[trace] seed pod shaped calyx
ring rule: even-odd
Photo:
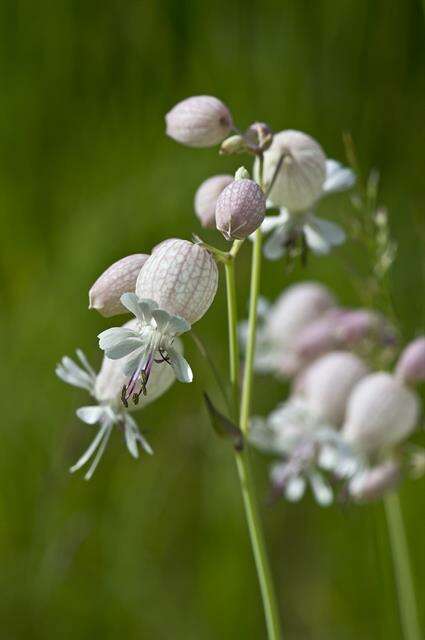
[[[217,200],[215,216],[217,228],[227,240],[234,239],[244,239],[256,230],[261,224],[264,219],[264,215],[266,207],[266,200],[263,192],[259,186],[255,181],[249,179],[248,174],[244,168],[240,168],[236,174],[235,180],[226,187],[221,193]]]
[[[404,382],[413,384],[425,381],[425,337],[422,336],[409,343],[402,353],[396,367],[396,376]]]
[[[307,211],[321,195],[326,177],[326,157],[321,147],[313,138],[303,132],[292,130],[286,130],[274,135],[270,148],[264,154],[264,178],[266,187],[270,185],[277,169],[277,174],[269,196],[272,203],[276,206],[286,207],[290,212]]]
[[[349,398],[343,432],[345,439],[364,453],[369,454],[399,443],[405,439],[416,427],[419,414],[419,404],[417,396],[407,388],[393,375],[381,372],[368,375],[357,384]]]
[[[98,278],[89,291],[89,308],[98,310],[103,317],[108,317],[127,312],[124,306],[120,303],[120,298],[123,293],[134,292],[137,278],[141,269],[149,257],[147,254],[134,254],[123,258],[114,263]]]
[[[155,301],[161,309],[185,319],[188,323],[192,324],[201,318],[209,308],[216,294],[218,282],[218,271],[216,263],[211,254],[203,247],[185,240],[175,239],[170,239],[159,244],[154,250],[139,275],[136,285],[136,293],[140,299],[150,299]]]
[[[196,192],[194,202],[195,212],[203,227],[210,228],[215,228],[215,212],[217,200],[223,189],[233,182],[233,177],[229,174],[222,174],[213,176],[202,183]]]
[[[190,147],[209,147],[221,143],[232,129],[233,125],[231,113],[225,104],[215,97],[211,96],[193,96],[182,101],[175,105],[166,115],[166,134],[177,141]]]

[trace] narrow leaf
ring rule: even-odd
[[[220,437],[230,438],[232,440],[234,448],[238,451],[242,451],[244,444],[243,439],[243,435],[240,429],[230,420],[215,408],[208,395],[204,392],[204,398],[206,406],[211,422],[213,428]]]

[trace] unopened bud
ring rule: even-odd
[[[140,299],[153,299],[163,309],[174,315],[182,316],[188,323],[192,324],[201,318],[209,308],[216,294],[218,282],[218,271],[216,263],[211,254],[203,247],[185,240],[177,239],[169,239],[159,244],[147,261],[139,275],[136,285],[136,293]]]
[[[299,131],[291,130],[285,130],[275,135],[271,145],[264,155],[264,179],[266,186],[270,185],[277,170],[277,174],[269,196],[274,205],[286,207],[289,211],[294,212],[308,210],[321,195],[326,176],[326,157],[320,145],[310,136]]]
[[[245,167],[241,166],[242,167],[239,167],[235,173],[234,178],[235,182],[237,180],[248,180],[250,179],[250,175],[248,171]]]
[[[245,139],[253,150],[263,152],[271,146],[273,138],[273,133],[268,125],[264,123],[260,122],[255,122],[248,128],[244,135]]]
[[[394,376],[383,372],[379,372],[368,375],[359,382],[354,389],[348,401],[346,417],[343,433],[347,441],[365,453],[373,453],[383,448],[390,447],[404,440],[416,427],[419,414],[419,405],[417,397]]]
[[[396,367],[396,377],[407,383],[413,384],[425,381],[425,337],[421,336],[414,340],[405,348],[400,357]]]
[[[150,256],[146,254],[133,254],[118,261],[113,264],[98,278],[89,291],[89,309],[96,309],[103,317],[108,317],[129,312],[121,303],[120,300],[122,294],[128,292],[134,292],[137,279],[141,269]]]
[[[237,134],[231,136],[223,141],[220,147],[219,151],[220,155],[231,155],[243,153],[247,150],[247,145],[245,140],[243,136]]]
[[[401,471],[400,464],[394,460],[389,460],[381,464],[358,474],[349,482],[349,492],[353,499],[360,502],[365,502],[378,499],[397,486],[401,478]]]
[[[175,105],[166,115],[166,134],[177,141],[190,147],[209,147],[220,143],[229,133],[233,126],[232,117],[226,105],[218,99],[212,96],[193,96],[182,101]]]
[[[196,192],[194,203],[195,212],[203,227],[210,228],[215,228],[215,211],[217,200],[223,189],[233,181],[233,177],[230,175],[223,174],[219,175],[213,176],[202,183]]]
[[[266,202],[264,194],[256,182],[245,178],[241,178],[236,180],[226,187],[220,195],[217,201],[216,210],[216,222],[217,228],[227,240],[234,239],[243,239],[255,231],[261,224],[264,218],[264,214],[266,209]]]

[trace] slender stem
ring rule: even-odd
[[[419,619],[413,579],[410,562],[407,542],[399,496],[394,493],[386,496],[384,503],[392,553],[395,577],[397,589],[402,629],[405,640],[421,640],[422,637],[419,624]]]
[[[238,423],[239,384],[239,355],[237,331],[237,314],[236,291],[235,278],[234,259],[225,264],[226,285],[227,299],[228,323],[229,349],[229,367],[231,388],[232,408],[232,419]]]

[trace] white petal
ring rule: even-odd
[[[80,349],[76,349],[76,352],[77,356],[89,375],[94,379],[96,377],[96,373],[92,367],[91,366],[86,356],[82,350]]]
[[[61,363],[57,365],[55,372],[58,377],[65,382],[74,386],[88,390],[91,393],[93,389],[94,382],[94,378],[80,367],[69,357],[66,356],[62,358]]]
[[[105,350],[105,353],[108,358],[114,360],[120,359],[139,349],[144,345],[144,341],[138,336],[134,337],[125,338],[121,341],[113,346]]]
[[[77,408],[76,415],[84,422],[91,425],[97,423],[104,414],[105,412],[105,408],[97,405],[95,406],[88,406]]]
[[[330,245],[335,246],[341,245],[346,239],[346,235],[344,230],[337,224],[324,219],[320,218],[316,216],[311,216],[310,221],[323,237],[327,240]]]
[[[77,462],[70,468],[70,472],[73,473],[82,467],[90,458],[96,450],[99,444],[102,440],[109,426],[109,423],[105,423],[98,431],[95,437],[92,441],[88,448],[83,454]]]
[[[320,255],[325,255],[329,253],[331,247],[328,241],[322,235],[318,229],[313,227],[311,224],[305,224],[303,228],[307,244],[312,251]]]
[[[356,179],[355,173],[351,170],[335,160],[330,159],[326,161],[326,179],[322,189],[326,193],[332,193],[346,190],[354,186]]]
[[[292,502],[296,502],[300,500],[304,494],[306,485],[305,479],[301,476],[292,476],[288,481],[285,487],[285,496],[287,500]]]
[[[137,424],[133,418],[130,415],[126,414],[125,419],[125,424],[126,432],[131,431],[136,447],[137,454],[133,457],[138,457],[137,444],[135,443],[139,442],[144,450],[149,454],[153,456],[153,450],[150,445],[140,432]]]
[[[278,260],[286,253],[285,242],[288,240],[293,227],[292,223],[288,221],[288,222],[282,224],[277,228],[273,232],[265,244],[264,249],[264,256],[270,260]]]
[[[333,500],[333,493],[331,488],[327,482],[323,478],[319,473],[314,473],[314,472],[309,475],[311,485],[316,501],[322,506],[327,506],[331,504]]]
[[[94,472],[97,467],[99,462],[102,457],[110,437],[112,431],[113,425],[108,422],[105,426],[106,428],[103,437],[96,454],[92,464],[87,472],[84,477],[86,481],[90,480]]]
[[[114,347],[122,341],[127,338],[134,337],[139,337],[139,334],[135,331],[131,329],[120,327],[113,327],[102,332],[98,335],[99,343],[100,348],[105,351],[110,349]]]
[[[191,383],[193,379],[193,374],[191,369],[188,363],[185,358],[172,348],[166,349],[170,360],[170,362],[176,376],[177,380],[184,383]]]

